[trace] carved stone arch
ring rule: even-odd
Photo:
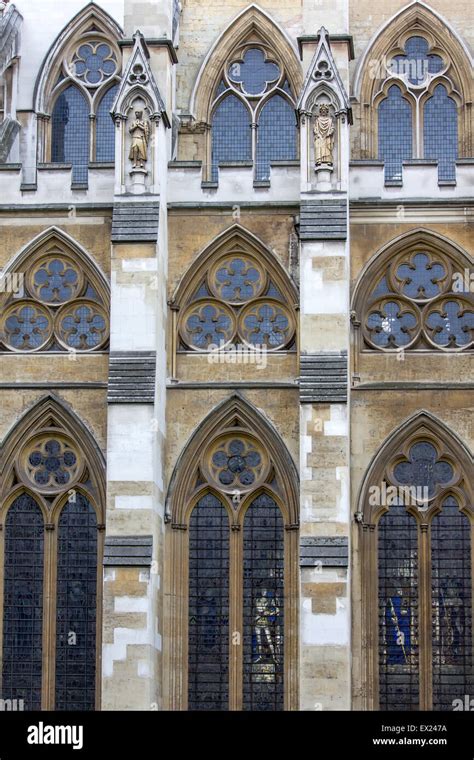
[[[467,281],[473,266],[472,256],[457,244],[437,232],[420,227],[400,235],[387,243],[372,256],[362,269],[353,290],[351,301],[351,319],[355,334],[353,359],[355,363],[363,347],[382,351],[407,350],[423,348],[427,350],[472,350],[472,334],[468,328],[461,330],[466,317],[474,308],[473,300]],[[447,319],[445,304],[449,301],[456,303],[458,307],[452,338],[444,340],[438,337],[434,324]],[[407,265],[413,268],[425,266],[422,288],[418,293],[410,292],[408,285],[411,281],[406,274]],[[394,323],[390,326],[383,322],[384,315],[388,318],[386,308],[389,303]],[[436,265],[437,269],[436,277],[430,281],[435,287],[428,282],[427,271]],[[414,256],[423,254],[429,259],[424,263],[414,264]],[[401,280],[398,271],[406,271]],[[424,286],[429,289],[425,295]],[[432,316],[439,313],[439,319]],[[400,332],[403,323],[404,329]]]
[[[296,50],[284,31],[271,16],[257,5],[253,4],[240,12],[220,35],[210,49],[200,69],[191,95],[190,112],[198,123],[210,124],[210,113],[214,92],[217,86],[222,68],[228,57],[237,46],[245,42],[246,38],[258,40],[270,46],[276,59],[284,63],[295,98],[301,88],[303,80],[303,74]]]
[[[253,253],[276,279],[276,284],[281,287],[290,305],[296,305],[298,301],[298,292],[296,286],[275,255],[257,236],[239,224],[234,224],[215,237],[196,257],[186,271],[179,283],[172,298],[173,306],[179,308],[191,295],[196,284],[206,271],[210,262],[215,255],[225,251],[227,247],[231,248],[234,243],[239,243],[248,247],[249,252]]]
[[[88,251],[65,231],[54,225],[39,234],[25,245],[10,259],[3,272],[3,277],[12,279],[12,286],[0,294],[0,305],[3,311],[2,326],[2,350],[34,351],[55,350],[105,350],[108,346],[110,302],[110,284],[104,272]],[[44,341],[38,344],[12,345],[7,327],[9,315],[15,315],[26,306],[31,307],[47,321]],[[68,335],[62,327],[63,317],[82,306],[96,313],[101,326],[94,336],[90,333],[85,346],[83,339],[73,335],[73,329]],[[61,275],[75,273],[59,296],[59,288],[55,293],[49,286],[50,267],[54,261],[60,261]],[[48,272],[45,290],[37,278],[39,272]],[[61,278],[62,284],[66,283],[66,278]]]
[[[63,29],[54,41],[44,59],[36,80],[33,97],[33,107],[36,113],[41,115],[50,114],[51,110],[50,96],[63,62],[63,57],[66,51],[73,42],[90,31],[94,31],[97,36],[102,37],[110,43],[115,43],[123,37],[123,31],[114,19],[104,10],[94,2],[89,2],[83,9],[79,11]]]
[[[274,468],[281,494],[279,500],[284,507],[283,514],[287,526],[296,526],[299,521],[298,475],[296,467],[287,448],[272,424],[265,418],[263,414],[237,393],[212,410],[196,429],[182,451],[175,465],[168,490],[166,505],[166,519],[173,525],[184,525],[188,512],[186,507],[192,494],[204,445],[216,438],[224,431],[228,431],[234,428],[242,433],[246,432],[257,437],[268,454],[271,464]]]
[[[443,490],[443,499],[449,493],[457,494],[460,499],[461,486],[467,496],[467,501],[473,504],[474,461],[473,456],[468,447],[456,433],[437,416],[426,410],[420,410],[401,423],[388,437],[379,448],[372,458],[367,469],[364,479],[360,487],[357,502],[357,511],[365,525],[374,525],[385,510],[378,507],[374,512],[367,499],[368,489],[373,485],[380,485],[386,476],[390,461],[395,456],[403,443],[408,440],[412,442],[420,439],[431,440],[441,455],[439,441],[445,445],[443,454],[447,460],[457,468],[456,482],[448,486],[447,491]]]
[[[415,0],[392,16],[375,34],[358,63],[353,80],[353,91],[360,110],[360,131],[365,140],[361,147],[361,158],[377,158],[377,145],[376,114],[374,110],[374,100],[388,74],[384,63],[390,53],[400,49],[401,41],[418,34],[427,38],[431,47],[435,52],[442,53],[448,64],[447,73],[464,106],[459,115],[459,136],[460,156],[471,156],[472,140],[472,104],[474,93],[474,86],[471,73],[473,62],[469,49],[455,29],[435,10],[419,0]]]
[[[356,319],[359,319],[364,305],[367,301],[371,290],[374,286],[378,277],[391,259],[395,256],[409,251],[416,246],[436,253],[439,252],[446,255],[453,263],[462,270],[466,267],[471,268],[474,264],[474,258],[459,245],[436,231],[420,227],[402,234],[386,243],[376,252],[372,256],[362,269],[353,290],[351,301],[351,309]]]
[[[74,442],[82,457],[80,477],[77,484],[81,489],[86,479],[94,503],[98,509],[98,523],[105,523],[105,461],[104,456],[92,434],[81,419],[70,409],[66,403],[54,394],[50,393],[36,402],[18,419],[7,433],[2,443],[2,451],[0,459],[0,504],[8,496],[9,492],[23,481],[17,470],[17,460],[19,452],[29,440],[33,439],[43,431],[65,435]],[[33,485],[24,484],[30,492],[34,490]],[[42,499],[35,494],[35,498]]]
[[[76,240],[64,230],[53,225],[36,236],[21,248],[10,260],[6,265],[3,274],[18,271],[24,271],[30,259],[38,255],[43,255],[49,244],[59,243],[83,267],[94,282],[106,304],[110,302],[110,286],[107,276],[89,252]]]

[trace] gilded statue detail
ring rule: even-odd
[[[335,125],[334,120],[329,111],[329,106],[325,104],[321,104],[319,108],[319,113],[315,118],[313,130],[314,140],[314,147],[315,165],[317,167],[323,164],[329,165],[333,164],[334,135],[335,129]]]

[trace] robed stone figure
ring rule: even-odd
[[[148,156],[148,145],[150,130],[150,126],[149,122],[143,119],[143,111],[135,111],[135,119],[132,123],[129,130],[132,138],[129,156],[130,161],[132,161],[134,169],[143,168]]]
[[[330,114],[329,107],[325,104],[321,104],[319,110],[318,116],[316,116],[313,129],[314,141],[314,147],[315,165],[317,167],[323,164],[333,165],[334,132],[335,130],[334,120]]]

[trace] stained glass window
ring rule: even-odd
[[[436,159],[438,163],[438,174],[439,180],[455,180],[455,162],[458,156],[458,138],[457,107],[455,101],[448,96],[446,88],[442,85],[437,85],[434,90],[433,95],[426,102],[424,108],[424,157],[428,159]]]
[[[270,176],[270,162],[278,160],[293,160],[297,158],[296,131],[296,124],[294,108],[286,99],[279,95],[275,95],[263,106],[258,123],[256,162],[256,179],[261,180],[267,180]]]
[[[391,181],[402,180],[402,161],[412,158],[412,109],[407,100],[403,97],[399,86],[394,85],[389,88],[387,96],[380,104],[378,109],[379,121],[378,125],[379,135],[379,156],[385,165],[385,179]]]
[[[229,95],[218,105],[214,113],[212,123],[212,178],[217,181],[219,162],[247,160],[252,160],[252,143],[249,112],[243,102],[233,95]]]
[[[227,710],[229,699],[229,632],[228,628],[229,608],[229,520],[224,507],[214,495],[208,494],[199,500],[192,513],[189,528],[189,622],[188,655],[188,710]]]
[[[75,492],[72,499],[63,508],[59,521],[57,575],[56,675],[56,710],[93,710],[95,705],[97,580],[97,522],[94,509],[81,493]]]
[[[115,155],[115,127],[110,112],[118,90],[117,85],[110,88],[102,98],[97,109],[96,122],[96,161],[109,162],[113,162]]]
[[[378,571],[379,667],[379,709],[384,710],[418,710],[419,700],[418,608],[418,544],[416,524],[414,518],[406,512],[406,507],[401,505],[392,505],[389,511],[381,517],[378,529]]]
[[[284,535],[281,512],[273,499],[268,495],[262,494],[254,500],[245,515],[244,523],[243,572],[244,587],[243,674],[243,709],[254,711],[278,711],[284,708]]]
[[[433,691],[433,710],[453,710],[453,700],[459,699],[464,701],[465,696],[474,694],[472,623],[471,529],[470,522],[465,514],[460,513],[458,505],[453,497],[447,497],[442,507],[442,512],[434,517],[431,530],[432,633]]]
[[[5,522],[4,586],[3,609],[2,670],[1,698],[23,700],[24,710],[41,710],[42,661],[44,531],[44,522],[40,508],[31,496],[25,493],[16,499],[8,511]]]

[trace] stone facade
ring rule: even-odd
[[[294,602],[285,676],[291,694],[285,707],[303,710],[346,710],[373,707],[365,669],[364,564],[361,558],[361,526],[355,519],[368,470],[387,438],[422,410],[439,419],[470,453],[474,450],[472,351],[375,352],[361,346],[361,315],[354,312],[359,283],[392,242],[421,231],[468,258],[472,280],[474,197],[472,178],[472,97],[463,104],[455,182],[439,184],[436,163],[411,160],[403,165],[403,182],[384,184],[384,166],[371,151],[367,130],[374,129],[367,112],[365,71],[382,38],[407,15],[431,36],[444,24],[459,78],[471,68],[474,33],[470,2],[382,0],[377,6],[364,0],[266,0],[250,6],[241,0],[103,0],[83,6],[84,0],[44,1],[33,8],[20,0],[0,18],[0,33],[11,36],[9,52],[0,47],[0,72],[4,80],[3,119],[9,123],[0,128],[0,266],[5,273],[15,271],[15,259],[51,229],[65,233],[106,279],[110,300],[110,341],[98,351],[2,351],[0,365],[0,439],[6,442],[21,419],[50,393],[87,429],[106,461],[106,504],[98,707],[102,709],[158,710],[186,706],[182,690],[188,665],[177,651],[175,632],[181,627],[173,574],[188,571],[173,558],[182,525],[173,525],[174,479],[203,424],[237,393],[237,408],[253,409],[269,426],[298,475],[299,520],[288,528],[287,558],[292,556],[288,595]],[[210,363],[206,354],[183,349],[178,336],[182,293],[199,265],[229,231],[253,248],[294,297],[295,340],[282,351],[269,352],[262,368],[249,363]],[[223,62],[245,39],[273,41],[293,87],[298,131],[297,160],[274,161],[268,181],[256,181],[251,161],[222,162],[217,183],[213,180],[209,99]],[[116,98],[109,108],[114,120],[115,162],[89,160],[86,182],[74,183],[69,164],[52,160],[50,81],[57,61],[89,23],[110,36],[122,56]],[[319,103],[329,102],[335,125],[334,164],[315,172],[311,132]],[[134,177],[128,161],[130,114],[138,102],[151,128],[147,160],[142,174]],[[331,72],[320,87],[317,71]]]

